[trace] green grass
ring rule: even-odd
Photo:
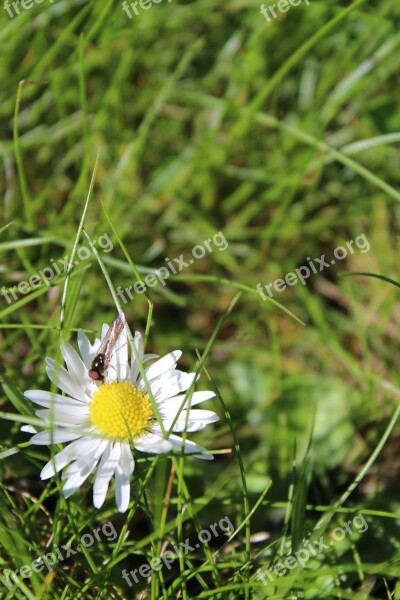
[[[399,99],[400,8],[397,0],[310,0],[266,24],[257,2],[203,0],[162,2],[129,21],[120,2],[44,1],[12,18],[0,6],[1,140],[0,272],[2,289],[10,289],[60,260],[75,263],[78,249],[102,237],[113,243],[67,272],[9,302],[0,294],[1,444],[0,599],[126,599],[400,598],[399,388],[399,156],[400,126]],[[196,389],[214,389],[218,395],[204,407],[217,411],[221,421],[189,437],[216,454],[212,463],[189,457],[137,454],[129,511],[119,515],[111,489],[101,510],[92,507],[92,479],[66,501],[63,497],[61,477],[42,482],[38,474],[53,452],[47,446],[32,446],[20,426],[35,419],[31,403],[22,396],[25,389],[53,389],[45,374],[45,356],[61,360],[59,345],[66,338],[76,347],[76,331],[81,327],[93,338],[115,315],[118,300],[132,329],[144,332],[148,351],[162,355],[181,347],[180,369],[201,373]],[[223,251],[216,247],[188,267],[124,304],[112,290],[129,286],[182,255],[186,261],[195,247],[220,232],[229,243]],[[263,301],[255,286],[269,284],[324,254],[330,260],[335,249],[364,234],[371,249],[352,254],[306,279]],[[7,581],[3,570],[15,570],[66,544],[76,550],[82,536],[109,523],[116,529],[115,540],[101,532],[100,540],[44,570]],[[188,539],[194,548],[200,532],[226,518],[235,530],[211,538],[165,567],[128,584],[122,575],[156,559]],[[284,572],[278,565],[320,538],[327,547]]]

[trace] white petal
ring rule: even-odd
[[[171,372],[167,382],[163,382],[160,393],[156,397],[157,402],[168,398],[176,395],[187,390],[192,384],[195,380],[196,376],[194,373],[186,373],[176,370]]]
[[[68,342],[64,341],[61,345],[61,352],[69,372],[74,378],[79,379],[83,378],[88,377],[88,371],[87,367],[72,346]]]
[[[72,410],[68,411],[62,410],[57,407],[35,411],[36,416],[46,421],[47,423],[58,426],[81,425],[85,427],[90,426],[89,413],[89,408],[87,409],[86,416],[82,411]]]
[[[47,357],[46,359],[47,367],[46,371],[49,378],[54,384],[71,397],[78,399],[84,402],[89,402],[90,400],[89,396],[84,391],[79,384],[69,372],[51,358]]]
[[[90,396],[96,391],[97,387],[93,380],[89,377],[89,369],[75,350],[68,342],[64,342],[61,346],[61,351],[69,373],[75,381],[84,391],[84,392]]]
[[[93,488],[93,503],[96,508],[100,508],[103,504],[108,490],[110,480],[114,474],[119,461],[121,452],[120,448],[120,444],[115,444],[109,442],[100,462]]]
[[[150,360],[158,359],[160,355],[154,354],[148,353],[150,354],[144,354],[142,360],[143,365],[146,362]]]
[[[172,445],[169,440],[164,439],[161,435],[151,433],[147,435],[134,440],[134,446],[140,451],[155,454],[160,454],[168,452],[172,450]]]
[[[144,353],[143,342],[143,337],[140,331],[135,331],[135,336],[133,340],[137,351],[138,357],[141,360],[143,360]]]
[[[28,390],[24,392],[26,398],[39,405],[47,408],[51,408],[56,406],[67,410],[72,409],[81,409],[85,415],[87,404],[81,401],[73,399],[67,396],[63,396],[59,394],[41,390]]]
[[[146,369],[146,379],[149,381],[164,374],[165,372],[175,368],[177,362],[182,355],[182,351],[177,350],[168,354],[162,358],[157,361]]]
[[[184,454],[192,454],[197,458],[200,458],[206,460],[213,460],[213,455],[207,454],[199,454],[205,451],[207,450],[203,447],[198,445],[191,441],[186,438],[184,445]],[[168,438],[171,443],[174,449],[180,452],[182,451],[183,441],[179,436],[171,435]],[[200,453],[198,454],[194,454],[195,451]]]
[[[134,470],[135,466],[134,460],[133,458],[131,449],[128,443],[121,443],[121,455],[118,467],[119,470],[125,475],[131,476]]]
[[[173,427],[172,431],[177,432],[187,431],[188,432],[198,431],[204,429],[209,424],[219,420],[219,416],[214,412],[207,410],[191,410],[188,417],[187,415],[187,411],[183,410],[179,415]],[[162,420],[165,431],[170,432],[175,417],[166,418],[163,417]],[[158,423],[154,423],[151,430],[158,433],[162,433],[161,427]]]
[[[199,391],[193,393],[190,399],[184,394],[167,398],[162,401],[157,401],[157,405],[159,409],[161,414],[168,414],[169,411],[177,413],[182,407],[187,408],[188,406],[192,407],[211,398],[215,397],[215,393],[211,391]],[[185,397],[186,401],[184,403]]]
[[[63,489],[63,495],[67,498],[71,496],[82,484],[93,471],[96,467],[100,456],[106,448],[108,443],[106,440],[100,440],[98,447],[96,449],[95,453],[88,456],[83,456],[71,464],[63,475],[63,479],[67,479],[66,483]]]
[[[120,381],[124,381],[127,379],[129,366],[128,359],[128,349],[127,336],[125,330],[123,330],[116,341],[115,349],[112,351],[109,368],[107,371],[107,382]]]
[[[22,427],[21,425],[20,431],[27,433],[37,433],[37,431],[33,426],[29,425],[23,425]]]
[[[100,445],[103,440],[94,439],[90,437],[83,437],[71,443],[53,457],[53,460],[49,461],[42,470],[40,475],[42,480],[47,479],[62,469],[68,464],[83,455],[95,455]]]
[[[140,332],[136,330],[133,342],[137,353],[137,357],[136,357],[134,352],[132,352],[132,362],[137,360],[135,359],[137,359],[141,361],[143,360],[144,353],[143,342],[143,338]]]
[[[62,443],[71,441],[80,438],[85,432],[75,433],[77,432],[72,432],[67,429],[55,429],[51,431],[46,431],[39,433],[35,435],[30,439],[30,443],[36,445],[47,445],[57,443]]]
[[[125,328],[121,333],[117,345],[118,346],[116,354],[117,362],[117,368],[119,380],[123,381],[127,379],[129,370],[128,351],[128,340]]]
[[[118,510],[122,513],[126,511],[128,507],[130,498],[130,487],[131,483],[130,480],[134,467],[134,462],[130,448],[128,444],[121,444],[121,458],[116,470],[115,479],[115,497]]]
[[[156,358],[158,358],[158,354],[143,354],[143,341],[142,334],[138,331],[136,331],[133,343],[136,349],[136,353],[132,350],[131,354],[131,358],[130,381],[136,382],[139,375],[139,369],[137,361],[139,361],[142,365],[149,360]]]
[[[101,342],[97,338],[92,346],[89,340],[85,333],[79,328],[77,336],[78,345],[83,361],[88,369],[96,354]]]
[[[97,464],[97,460],[88,462],[86,458],[80,458],[72,464],[69,470],[69,475],[67,475],[68,478],[63,488],[63,494],[65,498],[68,498],[78,489],[94,470]]]

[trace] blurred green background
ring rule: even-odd
[[[230,245],[223,251],[215,250],[149,291],[155,307],[147,350],[161,355],[179,347],[185,352],[180,366],[193,370],[198,349],[201,353],[235,293],[243,292],[219,334],[206,365],[229,411],[240,446],[251,506],[272,478],[265,505],[251,518],[251,533],[265,531],[275,539],[282,533],[286,502],[295,483],[292,463],[307,465],[306,504],[326,506],[337,500],[373,453],[398,404],[399,289],[379,279],[364,276],[344,277],[340,273],[369,272],[399,280],[400,5],[397,0],[343,2],[335,0],[302,3],[267,24],[257,3],[238,0],[162,1],[129,20],[120,2],[45,1],[12,17],[0,6],[1,227],[0,254],[1,286],[11,288],[71,253],[98,152],[99,164],[84,226],[93,240],[107,233],[114,248],[102,255],[116,288],[132,285],[136,279],[105,214],[143,275],[182,255],[190,256],[193,247],[221,231]],[[397,425],[371,468],[347,501],[345,506],[392,513],[392,518],[374,515],[358,549],[361,561],[370,564],[339,595],[325,596],[317,585],[309,597],[400,597],[397,581],[400,497],[399,431]],[[63,276],[10,304],[0,295],[1,380],[7,389],[1,399],[3,412],[16,412],[10,401],[17,389],[48,388],[43,357],[58,355]],[[81,262],[73,272],[66,307],[68,338],[75,344],[76,327],[95,333],[115,316],[115,306],[95,258]],[[370,250],[352,255],[273,296],[305,324],[300,323],[256,292],[256,285],[270,283],[323,254],[332,259],[334,248],[365,234]],[[215,502],[221,513],[242,502],[240,471],[233,453],[218,455],[212,465],[188,465],[193,494],[205,492],[228,468],[229,476]],[[29,462],[25,450],[0,462],[3,484],[40,495],[39,468],[48,457],[47,448],[36,450]],[[233,448],[234,442],[221,406],[212,400],[206,404],[220,413],[222,422],[194,438],[212,449]],[[144,330],[148,311],[147,297],[137,294],[123,307],[132,329]],[[27,440],[16,422],[0,421],[1,451]],[[310,529],[320,515],[308,509],[303,530]],[[336,556],[339,564],[354,565],[354,557]],[[204,374],[199,387],[210,387]],[[378,562],[391,569],[373,570]],[[2,500],[10,506],[9,490]]]

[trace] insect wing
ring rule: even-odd
[[[104,356],[104,367],[106,367],[110,361],[112,351],[116,342],[124,327],[125,323],[125,319],[123,313],[120,313],[114,320],[111,325],[104,338],[97,353],[97,356],[101,354]]]

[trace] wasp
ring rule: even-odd
[[[125,325],[125,317],[123,313],[119,313],[113,321],[100,346],[97,354],[93,360],[89,372],[90,378],[95,381],[104,381],[104,374],[107,369],[108,368],[115,345]]]

